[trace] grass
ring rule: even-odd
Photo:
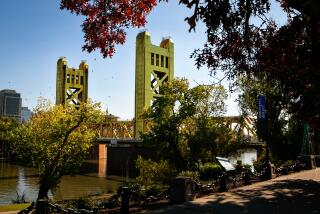
[[[16,211],[21,210],[26,208],[31,204],[27,203],[22,203],[24,204],[16,204],[4,205],[0,205],[0,212],[11,211]]]

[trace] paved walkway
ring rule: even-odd
[[[196,213],[227,214],[276,214],[299,214],[320,214],[320,168],[310,170],[279,177],[275,179],[235,189],[231,191],[223,193],[218,193],[208,196],[196,199],[194,201],[161,209],[161,210],[152,211],[153,214],[168,213],[177,214],[181,213],[186,214]]]

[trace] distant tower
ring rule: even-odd
[[[79,69],[72,68],[68,68],[67,61],[65,57],[61,57],[57,63],[57,68],[56,91],[56,104],[70,104],[79,107],[82,102],[86,102],[88,98],[88,64],[84,61],[80,62]]]
[[[144,132],[146,129],[144,121],[141,117],[145,110],[147,110],[151,105],[153,100],[157,97],[161,96],[161,87],[164,83],[173,79],[174,75],[174,45],[171,38],[163,39],[159,46],[154,45],[151,43],[150,34],[146,31],[138,34],[136,38],[136,45],[135,90],[135,124],[134,129],[135,138],[140,138],[139,132]]]

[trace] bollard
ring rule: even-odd
[[[183,177],[177,176],[179,177],[176,177],[171,180],[170,189],[170,195],[169,200],[170,198],[170,203],[175,204],[183,203],[184,202],[193,200],[195,196],[195,184],[190,177]]]
[[[121,197],[121,206],[120,213],[123,214],[129,214],[129,195],[130,191],[129,187],[124,186],[123,188],[122,186]]]
[[[220,185],[219,190],[220,192],[224,192],[228,191],[227,186],[227,174],[224,172],[223,171],[220,181]]]
[[[301,168],[300,170],[300,164],[299,160],[296,160],[295,162],[294,169],[296,172],[300,172]]]
[[[263,176],[263,180],[269,180],[275,178],[276,176],[275,166],[269,162],[268,162],[266,163],[265,163]]]
[[[244,173],[243,179],[244,183],[244,185],[250,185],[251,184],[250,175],[250,171],[249,170],[245,170]]]

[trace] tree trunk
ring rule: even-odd
[[[49,185],[47,177],[47,175],[44,175],[44,177],[40,179],[40,184],[39,189],[38,196],[37,200],[44,199],[48,199],[48,193],[50,188]]]

